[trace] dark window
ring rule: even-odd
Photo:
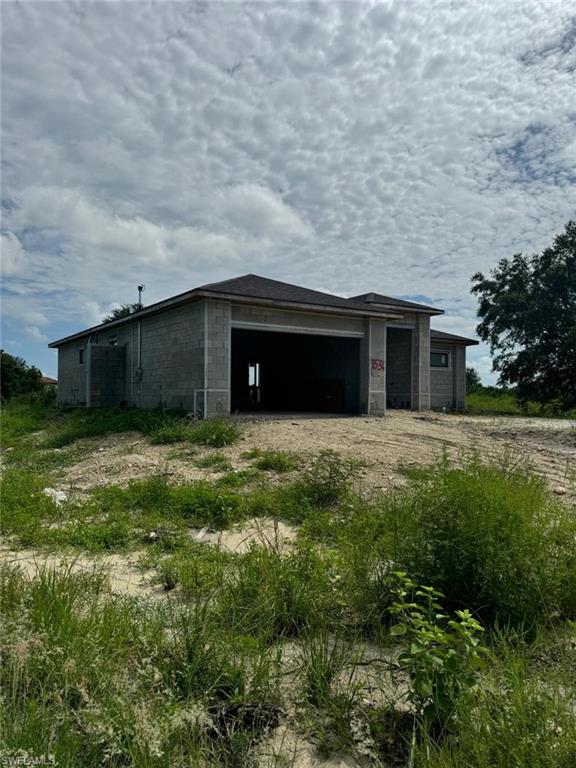
[[[449,368],[449,353],[445,352],[430,352],[430,367]]]
[[[118,338],[117,334],[115,334],[108,337],[108,342],[109,344],[114,346],[118,345]]]
[[[86,349],[83,348],[79,349],[79,362],[80,364],[84,364],[84,358],[85,350]]]

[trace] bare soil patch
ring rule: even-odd
[[[14,550],[4,547],[0,549],[0,563],[19,566],[27,577],[34,578],[42,568],[61,570],[69,568],[74,572],[98,570],[102,569],[108,578],[110,591],[115,594],[146,597],[159,597],[167,594],[160,585],[153,585],[149,582],[153,571],[145,572],[136,565],[137,555],[115,554],[92,556],[84,554],[49,554],[31,550]]]
[[[576,471],[576,423],[567,420],[508,417],[461,416],[426,412],[393,411],[384,418],[309,418],[245,420],[243,438],[235,445],[220,449],[235,469],[247,468],[251,463],[240,455],[252,448],[292,451],[300,455],[312,454],[327,448],[366,462],[364,481],[367,488],[387,489],[398,485],[400,465],[425,465],[439,458],[444,450],[454,458],[473,448],[484,457],[525,461],[547,480],[552,488],[565,490],[569,497],[574,497],[574,475]],[[95,486],[113,484],[125,485],[132,479],[142,479],[154,474],[165,474],[174,484],[218,477],[218,473],[194,466],[194,460],[215,451],[207,448],[192,448],[180,445],[151,445],[137,432],[90,441],[92,452],[75,465],[64,469],[60,486],[64,489],[82,491]]]

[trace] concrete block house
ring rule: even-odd
[[[58,398],[61,405],[110,406],[181,409],[206,417],[244,412],[366,414],[382,417],[388,407],[419,410],[433,408],[460,409],[465,408],[466,347],[477,341],[430,329],[430,318],[443,314],[443,310],[373,293],[347,299],[251,274],[196,288],[147,307],[127,317],[93,327],[53,342],[48,346],[58,349]]]

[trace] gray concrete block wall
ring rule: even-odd
[[[141,320],[141,362],[142,376],[138,377],[138,320],[133,320],[132,343],[131,388],[133,392],[133,404],[139,407],[193,410],[194,404],[194,392],[204,388],[204,322],[205,318],[204,301],[184,305],[149,316],[144,316]]]
[[[80,365],[79,358],[80,349],[86,349],[88,337],[84,339],[77,340],[61,346],[58,351],[58,403],[65,406],[86,405],[86,378],[87,374],[86,359],[86,350],[84,354],[85,363]]]
[[[290,328],[303,329],[308,329],[312,332],[320,332],[324,330],[332,332],[336,335],[340,330],[345,335],[349,333],[364,334],[364,318],[344,317],[338,315],[291,311],[279,309],[272,307],[264,307],[245,305],[231,305],[231,320],[234,327],[245,327],[243,323],[263,324],[271,326],[286,326],[288,331]]]
[[[449,353],[449,368],[430,368],[431,393],[430,398],[432,408],[442,408],[464,410],[466,403],[466,382],[465,363],[466,349],[464,345],[454,345],[431,341],[431,351],[444,352]]]
[[[126,402],[126,346],[113,346],[109,344],[89,344],[87,364],[89,368],[88,380],[89,384],[89,391],[88,404],[100,407],[108,406],[113,407]]]

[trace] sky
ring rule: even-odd
[[[345,296],[372,291],[440,306],[447,313],[433,322],[437,329],[474,337],[477,320],[470,279],[476,271],[488,272],[503,257],[542,250],[576,214],[576,0],[451,2],[161,2],[9,2],[2,2],[2,347],[55,376],[56,353],[46,343],[98,322],[112,307],[137,300],[137,284],[145,283],[144,303],[151,303],[196,286],[250,272]],[[468,359],[489,383],[495,381],[486,345],[468,349]]]

